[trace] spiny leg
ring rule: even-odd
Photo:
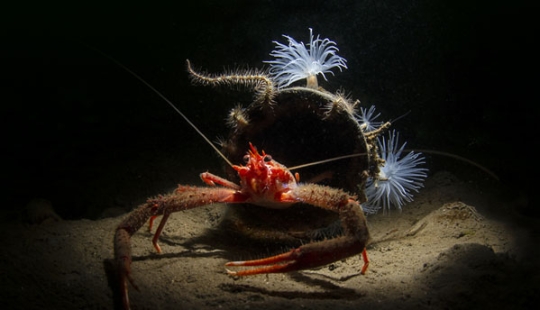
[[[235,261],[226,263],[225,266],[232,267],[232,266],[241,267],[251,267],[262,266],[257,268],[238,271],[234,271],[227,269],[227,273],[232,276],[246,276],[259,274],[276,273],[281,273],[318,267],[334,262],[360,252],[364,263],[361,270],[360,274],[365,274],[369,265],[369,261],[364,243],[358,241],[348,237],[340,237],[338,238],[305,245],[285,253],[261,259],[245,261]]]
[[[163,253],[162,252],[161,248],[158,243],[158,240],[167,221],[170,215],[170,213],[164,213],[159,225],[156,231],[152,240],[152,243],[154,247],[159,254]]]
[[[365,248],[370,239],[365,217],[359,204],[354,198],[340,190],[313,184],[307,184],[298,187],[286,196],[282,196],[282,200],[296,200],[339,213],[341,224],[345,235],[336,238],[313,243],[306,244],[283,254],[257,260],[228,262],[225,266],[262,266],[254,269],[238,271],[228,271],[230,275],[241,276],[268,273],[278,273],[319,267],[361,253],[364,263],[360,274],[366,273],[369,263]]]
[[[157,242],[170,213],[194,208],[216,202],[234,202],[238,199],[245,198],[235,196],[237,190],[224,188],[192,187],[180,186],[173,193],[150,199],[127,216],[118,226],[115,233],[114,240],[115,257],[119,279],[119,283],[124,309],[129,309],[128,281],[138,290],[131,274],[132,253],[131,252],[131,236],[136,232],[149,220],[153,223],[153,220],[160,215],[164,215],[157,230],[153,240],[154,246],[159,253],[161,251]]]
[[[234,276],[245,276],[258,274],[275,273],[279,273],[296,270],[294,266],[295,262],[291,258],[295,250],[274,256],[257,260],[228,262],[225,266],[242,266],[246,267],[251,266],[266,266],[259,268],[249,270],[239,271],[238,272],[227,269],[227,274]],[[366,249],[364,249],[361,254],[364,263],[361,270],[360,274],[364,275],[368,269],[369,261]]]
[[[362,257],[364,264],[362,268],[360,273],[363,275],[365,274],[368,268],[370,262],[368,258],[366,249],[364,248],[361,255],[362,255]]]
[[[158,216],[156,215],[151,217],[150,218],[148,224],[148,232],[151,232],[153,225],[154,221]]]

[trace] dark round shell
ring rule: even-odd
[[[352,113],[352,105],[342,96],[302,87],[294,87],[277,92],[273,98],[273,105],[263,104],[256,101],[243,110],[243,122],[230,120],[234,127],[223,146],[223,152],[233,162],[241,162],[250,142],[257,147],[259,151],[263,150],[283,165],[290,167],[345,155],[360,154],[359,156],[316,165],[296,170],[301,176],[301,182],[315,182],[344,190],[357,195],[362,200],[365,181],[373,165],[370,163],[369,148],[363,133]],[[237,179],[236,173],[232,168],[227,167],[228,178]]]
[[[259,152],[264,150],[274,159],[287,167],[291,167],[345,155],[359,154],[361,155],[291,171],[300,173],[301,178],[300,182],[312,182],[346,190],[357,197],[360,202],[365,201],[364,189],[367,177],[379,169],[373,139],[367,141],[354,115],[354,106],[346,98],[323,91],[302,87],[294,87],[275,92],[271,105],[257,100],[245,108],[235,108],[231,113],[229,122],[233,127],[227,139],[223,143],[223,153],[234,163],[242,163],[250,142],[256,146]],[[250,205],[232,205],[221,227],[236,231],[242,231],[244,236],[249,236],[259,242],[280,240],[289,242],[293,239],[317,239],[339,234],[340,228],[337,214],[332,212],[307,205],[300,204],[284,210],[267,209]],[[227,176],[230,180],[238,181],[237,173],[231,167],[226,166]]]
[[[357,197],[360,203],[365,202],[365,183],[369,176],[375,176],[379,171],[380,159],[377,154],[375,139],[380,131],[364,133],[355,116],[355,109],[358,102],[352,103],[339,93],[335,94],[319,89],[304,87],[292,87],[279,90],[274,87],[274,82],[263,72],[250,72],[215,75],[204,74],[194,71],[188,61],[188,70],[193,81],[205,85],[243,86],[253,87],[257,98],[247,106],[233,108],[229,114],[228,122],[231,127],[230,134],[222,141],[222,153],[234,164],[242,163],[251,142],[262,154],[263,150],[276,161],[286,166],[294,173],[300,173],[300,183],[316,183],[344,190]],[[308,240],[330,238],[340,233],[341,229],[338,214],[306,204],[299,203],[284,209],[270,209],[249,204],[231,204],[220,226],[220,233],[231,231],[238,237],[243,236],[268,249],[278,241],[298,244]],[[227,178],[232,181],[238,183],[239,179],[235,170],[231,166],[226,166]],[[349,157],[300,168],[294,167],[348,155]]]

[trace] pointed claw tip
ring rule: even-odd
[[[361,275],[365,275],[367,271],[368,267],[368,264],[364,265],[360,273]]]
[[[227,274],[230,276],[231,276],[235,277],[237,274],[237,272],[235,271],[229,270],[231,269],[226,269]]]

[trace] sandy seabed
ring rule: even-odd
[[[512,203],[501,200],[496,185],[485,188],[459,180],[449,173],[439,172],[427,180],[425,188],[403,210],[369,216],[368,221],[373,241],[367,248],[371,262],[366,275],[358,275],[362,264],[360,257],[352,257],[318,269],[282,274],[261,275],[234,279],[226,274],[224,262],[264,257],[267,253],[220,232],[220,222],[226,211],[226,206],[217,204],[171,215],[160,241],[164,254],[158,255],[153,250],[150,233],[143,228],[132,237],[134,261],[132,266],[134,278],[141,290],[129,289],[133,309],[351,309],[471,309],[534,308],[538,301],[540,279],[537,267],[538,221],[512,212]],[[122,216],[100,220],[48,221],[35,225],[4,218],[1,227],[2,243],[0,293],[2,304],[11,309],[112,309],[121,307],[113,265],[113,234]]]

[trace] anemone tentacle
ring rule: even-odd
[[[363,206],[364,212],[369,213],[375,213],[382,207],[385,213],[392,205],[400,210],[405,203],[413,201],[413,196],[412,191],[418,192],[427,176],[428,169],[417,166],[425,163],[425,159],[422,153],[415,153],[413,150],[402,157],[406,142],[399,146],[399,136],[394,129],[389,135],[388,143],[383,136],[378,141],[380,152],[380,156],[385,162],[384,166],[380,168],[380,172],[377,178],[368,180],[366,187],[366,194],[368,201]]]
[[[335,42],[326,38],[321,40],[319,35],[314,39],[312,28],[309,28],[310,32],[309,50],[303,42],[298,42],[293,38],[287,35],[283,35],[288,41],[288,45],[273,41],[277,48],[269,54],[276,59],[264,62],[270,64],[270,74],[272,78],[277,84],[279,88],[284,88],[299,80],[308,79],[308,88],[310,83],[314,83],[312,86],[317,87],[316,75],[321,74],[326,81],[326,73],[334,74],[331,70],[337,67],[340,71],[347,68],[345,59],[337,55],[338,49]]]
[[[369,109],[361,107],[360,108],[360,113],[356,118],[363,132],[369,132],[374,130],[378,128],[382,125],[383,121],[375,121],[375,119],[379,117],[380,113],[375,114],[375,107],[373,104]]]

